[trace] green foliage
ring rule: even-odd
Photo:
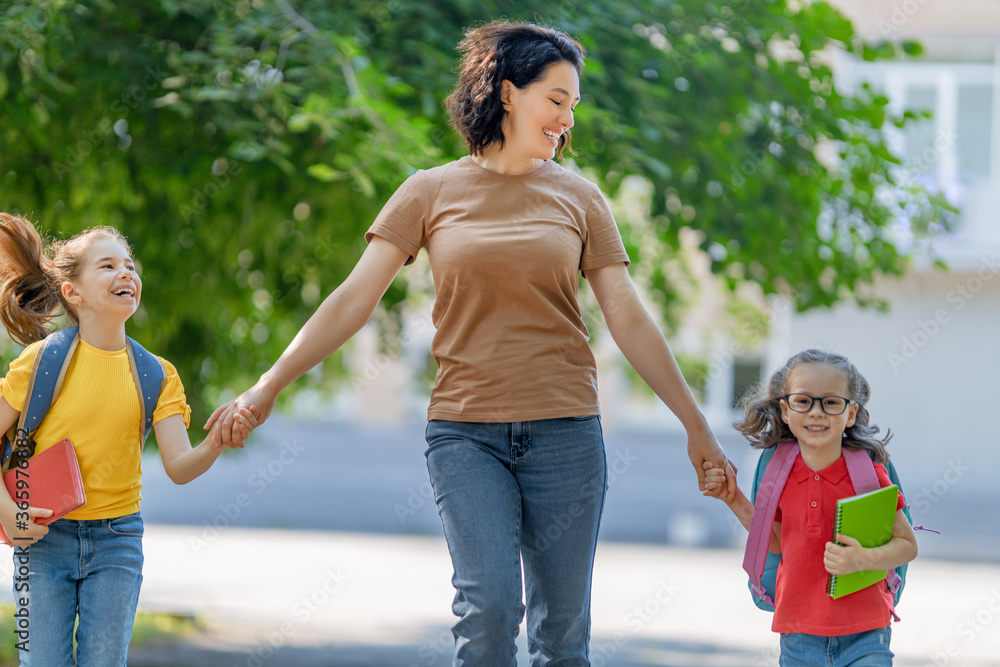
[[[144,612],[139,611],[135,618],[130,646],[135,647],[145,645],[169,645],[197,635],[204,630],[202,622],[195,618],[189,616],[164,613]]]
[[[0,608],[0,667],[13,667],[18,665],[18,650],[14,647],[17,642],[16,633],[16,626],[13,615],[15,611],[14,607],[9,605],[2,605]]]
[[[920,189],[900,189],[882,127],[911,120],[890,115],[885,98],[863,90],[851,97],[836,89],[823,49],[838,44],[865,59],[919,53],[916,45],[860,45],[849,22],[826,3],[749,2],[565,0],[540,5],[519,0],[438,0],[425,2],[358,0],[151,0],[125,5],[107,0],[12,0],[0,16],[0,210],[22,212],[56,235],[101,223],[118,225],[131,240],[143,269],[144,300],[129,333],[178,366],[199,420],[227,392],[247,386],[277,357],[324,296],[343,280],[364,248],[363,233],[397,185],[414,170],[439,164],[466,152],[440,106],[454,79],[455,47],[464,27],[502,16],[553,23],[578,37],[589,50],[574,138],[578,162],[613,196],[627,175],[642,175],[653,187],[648,216],[665,251],[677,248],[681,228],[698,228],[717,272],[734,285],[746,279],[791,297],[799,309],[826,306],[848,296],[874,302],[867,287],[876,275],[900,273],[907,255],[895,240],[894,227],[913,225],[918,232],[946,212],[947,202]],[[296,387],[331,386],[344,372],[337,354]],[[670,304],[675,290],[659,264],[649,271],[649,282]],[[386,296],[389,306],[406,298],[405,272]],[[819,160],[823,146],[832,147],[836,160]]]
[[[138,612],[135,619],[130,647],[153,644],[170,644],[196,634],[202,630],[201,622],[186,616],[147,612]],[[18,663],[18,652],[15,646],[16,640],[16,625],[14,621],[15,606],[11,605],[0,605],[0,667],[15,667]]]

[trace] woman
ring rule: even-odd
[[[727,469],[727,460],[685,384],[663,336],[641,304],[626,269],[629,261],[608,205],[596,186],[551,161],[569,145],[585,50],[558,29],[500,21],[468,31],[460,47],[463,55],[459,82],[446,102],[453,124],[469,145],[470,155],[446,165],[414,174],[392,196],[365,236],[369,244],[351,275],[321,305],[272,368],[246,393],[216,411],[208,423],[228,418],[238,406],[256,405],[264,422],[281,390],[341,346],[366,323],[396,273],[424,247],[428,253],[436,291],[433,319],[437,332],[431,349],[439,366],[426,429],[428,470],[454,566],[455,665],[515,665],[515,635],[526,610],[521,598],[521,558],[524,566],[529,650],[532,664],[588,665],[591,573],[607,482],[594,359],[577,299],[578,271],[583,272],[598,299],[612,336],[634,367],[687,428],[689,456],[703,486],[705,460]]]

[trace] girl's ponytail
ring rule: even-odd
[[[45,251],[44,243],[32,224],[24,218],[0,212],[0,321],[14,340],[25,346],[45,338],[50,332],[50,321],[59,314],[62,308],[61,296],[56,285],[51,277],[52,263]]]

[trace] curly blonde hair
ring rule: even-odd
[[[796,439],[781,417],[780,399],[787,394],[786,383],[791,371],[803,364],[826,365],[841,371],[847,381],[849,397],[857,403],[858,409],[853,425],[845,430],[843,442],[845,447],[868,450],[876,462],[884,463],[888,461],[886,446],[892,436],[889,430],[883,439],[875,437],[880,430],[877,425],[870,423],[870,415],[866,405],[871,395],[870,385],[852,362],[842,355],[818,349],[808,349],[793,356],[779,369],[774,373],[768,382],[762,382],[743,397],[739,403],[744,417],[732,425],[756,448],[767,449],[783,441]]]

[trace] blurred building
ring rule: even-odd
[[[848,355],[869,379],[873,388],[871,408],[875,421],[895,434],[890,450],[910,485],[910,495],[929,506],[954,493],[996,499],[994,471],[1000,469],[1000,441],[991,414],[1000,395],[1000,230],[1000,0],[833,0],[868,41],[916,39],[925,46],[922,56],[903,61],[867,63],[839,54],[834,62],[838,86],[847,91],[867,82],[890,98],[893,109],[914,108],[932,110],[934,118],[912,124],[891,138],[905,177],[947,194],[962,211],[933,242],[933,251],[948,264],[949,270],[936,269],[930,261],[918,262],[904,279],[881,280],[876,289],[892,306],[885,314],[848,304],[798,315],[779,299],[767,304],[768,333],[750,341],[720,343],[710,356],[703,406],[715,429],[730,435],[736,399],[746,388],[803,348],[822,347]],[[373,326],[357,338],[350,362],[355,364],[352,384],[338,399],[336,415],[364,419],[423,419],[430,376],[424,371],[433,330],[427,308],[409,315],[402,346],[381,350]],[[656,401],[637,401],[610,336],[598,337],[597,351],[601,370],[601,401],[606,427],[677,429],[680,424]],[[695,306],[702,333],[725,307],[709,293]],[[701,334],[681,331],[671,345],[683,353],[687,338]],[[423,254],[408,273],[418,280]]]
[[[949,266],[948,272],[918,264],[904,279],[882,281],[880,290],[889,300],[892,310],[884,316],[846,305],[831,310],[790,317],[783,333],[788,353],[825,339],[857,362],[873,387],[872,414],[896,434],[891,451],[913,481],[927,503],[936,503],[947,494],[995,494],[995,473],[1000,466],[1000,436],[992,415],[1000,395],[1000,239],[1000,3],[993,0],[907,1],[835,0],[863,36],[870,39],[916,38],[926,47],[917,61],[873,63],[842,59],[839,69],[844,87],[856,86],[865,80],[886,94],[894,107],[930,108],[934,118],[909,127],[894,137],[896,152],[904,157],[903,169],[912,177],[943,192],[962,209],[953,227],[934,242],[934,249]]]
[[[880,280],[876,291],[890,302],[890,312],[882,314],[848,304],[798,315],[774,302],[771,336],[757,348],[731,358],[727,372],[717,374],[710,392],[709,410],[720,417],[747,383],[762,373],[766,375],[800,349],[822,347],[848,355],[868,378],[874,391],[870,405],[874,421],[895,433],[890,450],[909,483],[910,504],[929,511],[946,496],[997,506],[996,472],[1000,467],[1000,437],[994,411],[1000,412],[1000,109],[1000,3],[995,0],[831,0],[853,21],[856,31],[869,41],[917,39],[926,49],[920,57],[903,61],[869,63],[839,55],[835,69],[839,86],[848,90],[867,82],[888,96],[892,107],[930,109],[934,118],[913,124],[891,138],[897,155],[903,156],[905,177],[945,193],[962,212],[933,243],[933,251],[948,264],[948,271],[920,262],[903,278]]]

